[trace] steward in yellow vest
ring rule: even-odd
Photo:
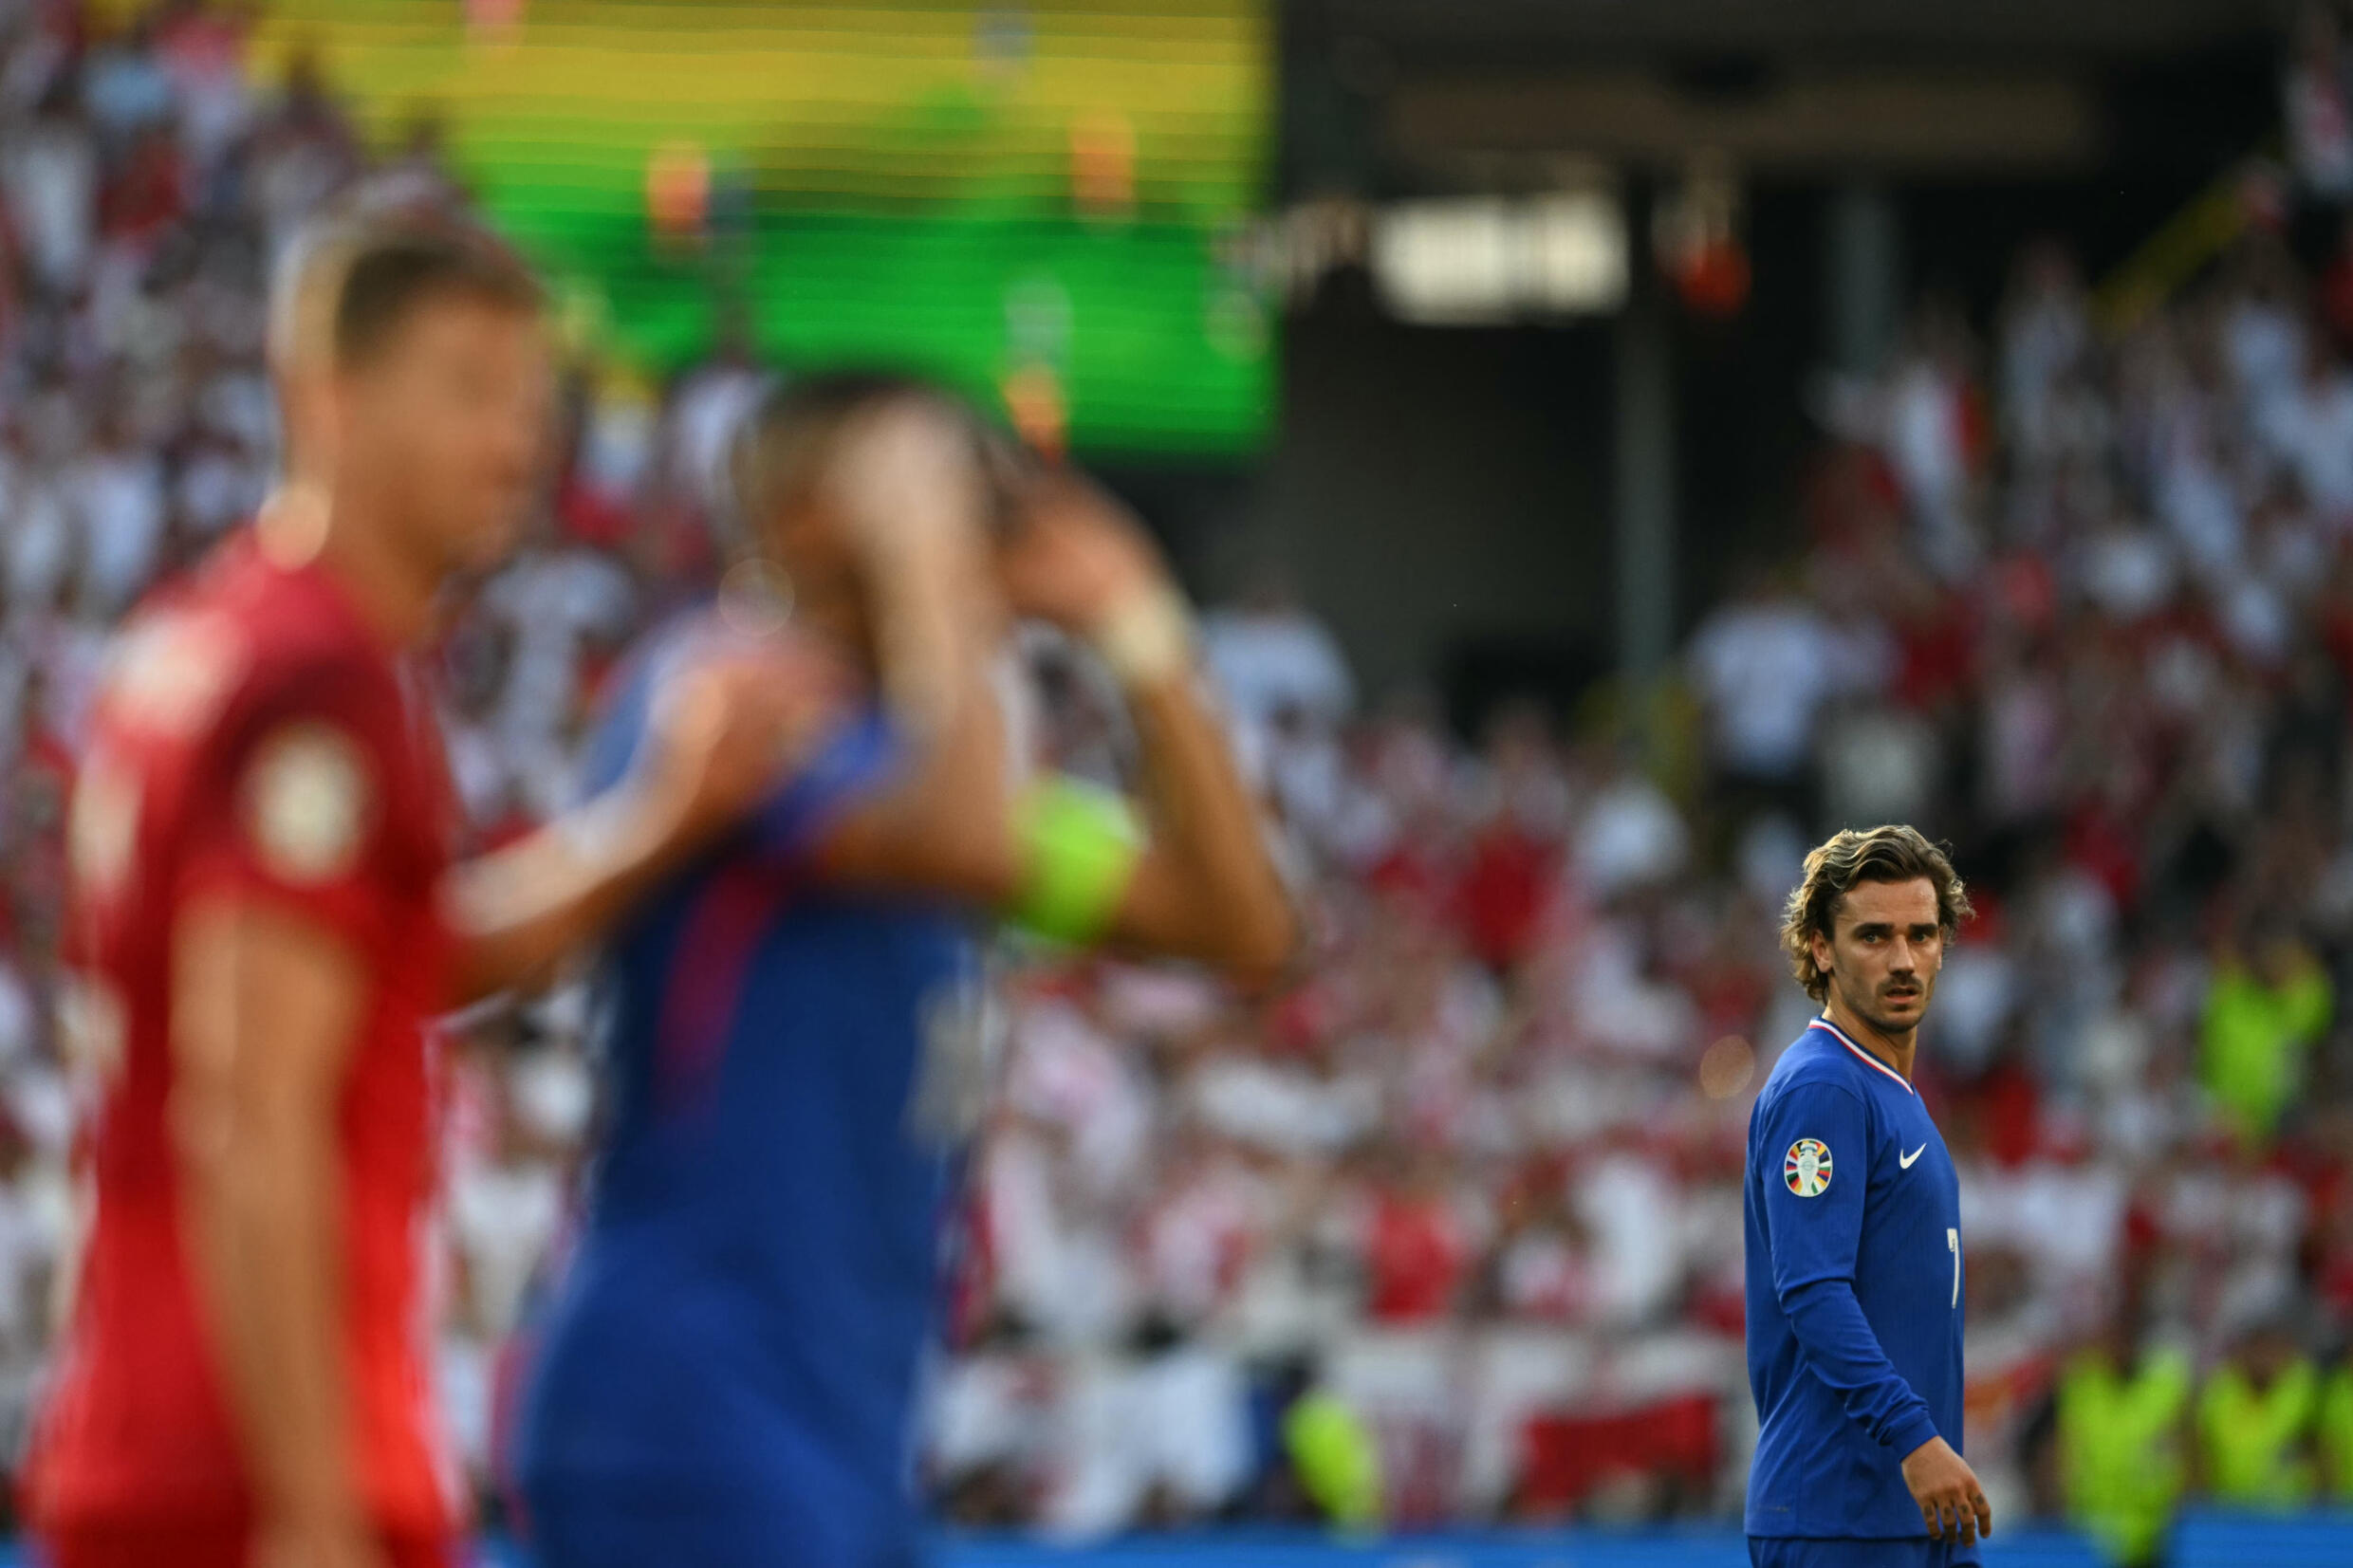
[[[2208,1494],[2226,1506],[2289,1510],[2311,1501],[2317,1481],[2311,1455],[2313,1432],[2320,1401],[2320,1376],[2285,1325],[2267,1324],[2251,1333],[2236,1355],[2210,1373],[2197,1410],[2199,1454]]]
[[[2323,1386],[2318,1422],[2324,1489],[2339,1503],[2353,1503],[2353,1345],[2341,1353],[2337,1365]]]
[[[2194,1376],[2188,1356],[2177,1351],[2140,1352],[2128,1326],[2121,1322],[2106,1337],[2073,1358],[2062,1375],[2056,1395],[2057,1450],[2067,1517],[2097,1542],[2108,1563],[2136,1568],[2153,1560],[2187,1485],[2189,1416]]]

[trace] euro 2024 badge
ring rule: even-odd
[[[1791,1145],[1785,1159],[1785,1181],[1792,1192],[1803,1199],[1817,1196],[1828,1187],[1832,1173],[1831,1153],[1824,1142],[1813,1138],[1801,1138]]]

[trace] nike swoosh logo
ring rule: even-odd
[[[1899,1168],[1908,1171],[1925,1150],[1925,1142],[1907,1155],[1899,1155]]]

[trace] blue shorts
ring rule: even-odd
[[[1748,1544],[1751,1568],[1957,1568],[1981,1562],[1979,1545],[1925,1538],[1787,1538],[1749,1536]]]

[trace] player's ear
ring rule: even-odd
[[[1818,931],[1810,934],[1809,940],[1815,968],[1825,977],[1833,972],[1833,950],[1829,938],[1824,933]]]

